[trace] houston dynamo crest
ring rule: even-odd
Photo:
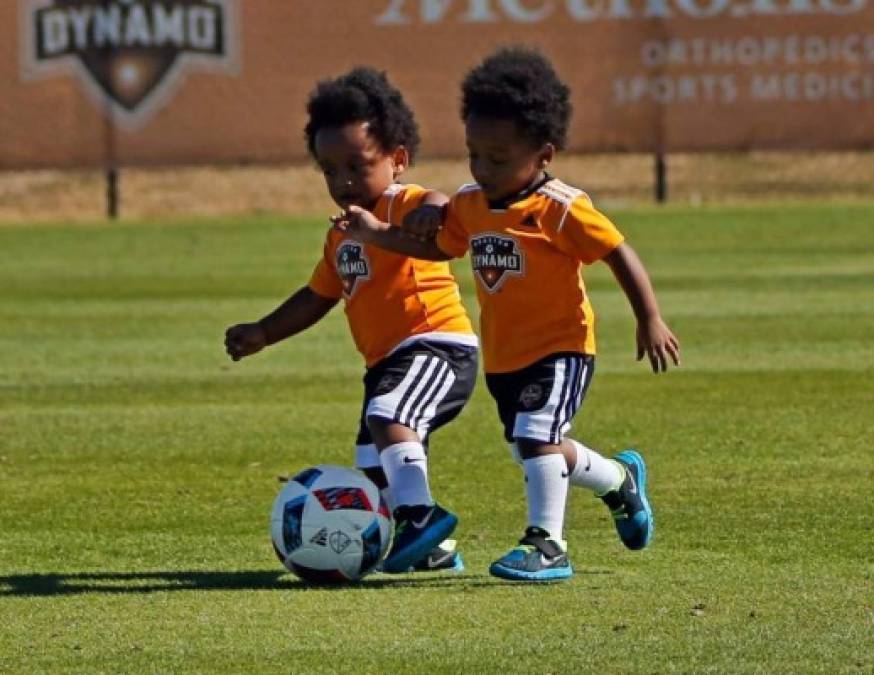
[[[339,245],[336,251],[336,268],[343,285],[343,293],[347,298],[351,298],[361,281],[370,279],[371,274],[370,264],[365,252],[363,244],[355,241],[346,240]]]
[[[508,275],[522,275],[524,270],[524,259],[516,240],[510,237],[492,233],[488,233],[472,237],[470,241],[471,261],[474,272],[488,292],[495,292],[502,286]]]
[[[206,69],[233,70],[236,53],[237,19],[233,0],[20,0],[22,9],[21,16],[24,39],[24,68],[26,76],[60,74],[76,70],[87,91],[101,109],[111,109],[123,125],[129,128],[140,126],[150,115],[167,102],[187,72]]]

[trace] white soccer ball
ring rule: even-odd
[[[315,582],[342,582],[360,579],[373,570],[384,556],[390,543],[392,526],[389,510],[376,485],[359,471],[334,465],[319,465],[300,472],[286,483],[275,499],[271,517],[271,536],[276,554],[285,567],[302,579]]]

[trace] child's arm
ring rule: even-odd
[[[426,193],[419,206],[408,213],[404,218],[402,224],[403,230],[412,236],[419,239],[430,239],[434,238],[442,225],[445,217],[445,210],[449,200],[447,196],[440,192],[431,190]]]
[[[227,352],[235,362],[266,347],[298,333],[315,324],[322,318],[337,304],[338,300],[321,296],[311,290],[308,286],[303,286],[272,312],[256,322],[237,324],[227,329],[225,336],[225,346]]]
[[[661,317],[654,290],[642,262],[633,249],[627,243],[622,243],[604,258],[621,286],[631,305],[637,320],[637,360],[641,360],[645,353],[649,358],[654,373],[667,371],[669,355],[675,365],[680,365],[680,346],[678,341]]]
[[[368,243],[393,252],[415,258],[441,261],[453,258],[438,247],[433,237],[422,239],[413,237],[401,229],[380,221],[371,213],[352,204],[345,213],[338,217],[332,218],[332,222],[337,229],[350,233],[364,243]]]

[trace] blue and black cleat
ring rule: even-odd
[[[465,570],[463,558],[457,550],[457,542],[453,539],[447,539],[442,542],[432,549],[425,557],[415,564],[407,571],[420,572],[425,572],[448,571],[459,573]]]
[[[394,511],[395,531],[392,545],[382,564],[382,570],[387,573],[400,573],[405,572],[425,558],[439,543],[444,541],[454,530],[457,524],[457,517],[436,504],[432,506],[400,506]]]
[[[631,550],[640,550],[648,546],[652,538],[654,530],[654,518],[647,494],[647,471],[645,461],[639,453],[633,450],[624,450],[612,458],[619,463],[625,471],[625,478],[618,489],[604,494],[601,498],[611,511],[616,529],[624,545]]]
[[[519,544],[498,560],[492,563],[489,569],[490,574],[497,577],[517,581],[545,582],[562,580],[572,577],[574,572],[567,555],[565,542],[549,539],[549,533],[539,528],[529,526]]]

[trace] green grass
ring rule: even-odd
[[[469,569],[463,576],[373,576],[348,589],[308,588],[280,569],[270,548],[266,522],[279,475],[319,462],[349,463],[360,403],[362,367],[339,311],[294,340],[236,365],[224,358],[221,337],[227,324],[260,316],[307,279],[320,246],[324,222],[263,218],[236,222],[0,227],[0,672],[264,672],[474,673],[478,672],[629,673],[871,672],[874,664],[872,637],[872,484],[871,425],[874,391],[874,205],[642,210],[613,214],[651,270],[665,315],[683,343],[683,368],[657,378],[633,360],[633,323],[624,299],[603,264],[586,271],[599,319],[599,368],[574,432],[608,453],[633,444],[649,459],[658,526],[652,549],[637,554],[623,550],[600,503],[581,492],[571,495],[567,534],[578,575],[569,583],[541,587],[512,585],[487,576],[487,565],[522,532],[525,510],[521,478],[501,439],[493,406],[482,383],[461,418],[434,437],[431,470],[434,492],[462,518],[458,534]],[[474,305],[468,268],[457,266],[469,308]]]

